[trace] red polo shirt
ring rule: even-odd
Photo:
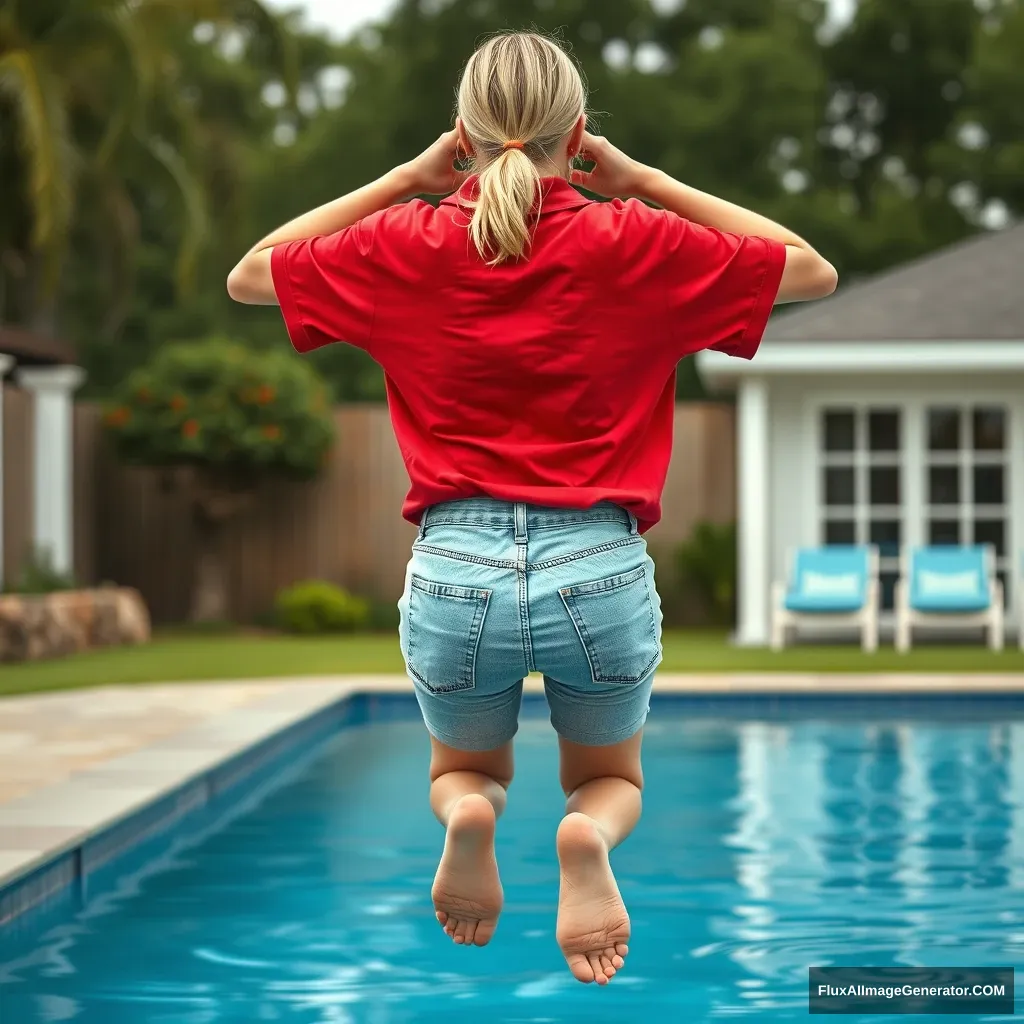
[[[638,201],[590,202],[563,179],[544,180],[545,192],[528,258],[491,267],[479,257],[467,233],[468,214],[456,193],[435,208],[419,200],[389,208],[335,234],[275,246],[272,255],[273,281],[291,340],[300,353],[340,340],[362,348],[383,367],[394,430],[412,483],[402,514],[413,523],[433,503],[478,496],[556,507],[585,508],[607,500],[633,511],[643,532],[658,522],[672,442],[676,366],[683,357],[710,348],[748,359],[755,354],[774,303],[785,264],[785,247],[777,242],[713,231]]]

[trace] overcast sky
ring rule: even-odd
[[[284,9],[299,7],[305,8],[308,20],[313,24],[326,28],[338,35],[344,35],[365,22],[378,19],[392,7],[396,0],[270,0],[271,5]],[[857,0],[831,0],[837,16],[843,18],[848,15]],[[656,6],[671,7],[676,0],[654,0]]]

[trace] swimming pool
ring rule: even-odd
[[[646,743],[647,794],[644,821],[613,859],[634,926],[627,968],[604,990],[572,981],[553,936],[557,881],[552,842],[561,807],[554,737],[533,701],[517,742],[517,776],[498,835],[506,907],[494,942],[483,950],[453,947],[433,920],[428,891],[444,836],[426,806],[426,742],[411,700],[401,700],[389,720],[340,731],[257,802],[190,847],[143,868],[63,921],[19,930],[0,942],[0,1020],[5,1024],[70,1021],[82,1024],[236,1024],[269,1021],[334,1024],[416,1024],[466,1014],[495,1022],[602,1021],[700,1021],[739,1017],[772,1022],[806,1017],[807,966],[823,964],[1017,966],[1024,955],[1024,710],[1012,704],[972,721],[947,701],[924,719],[881,705],[824,712],[747,701],[735,715],[657,700]]]

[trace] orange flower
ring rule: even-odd
[[[183,436],[189,439],[195,438],[198,434],[200,430],[200,425],[196,419],[188,419],[182,426],[182,432]]]
[[[281,436],[281,432],[280,427],[274,424],[262,426],[262,434],[266,439],[274,441],[278,440]]]
[[[170,401],[170,406],[173,411],[179,412],[185,409],[188,403],[185,397],[180,394],[175,394]]]
[[[269,385],[265,384],[260,386],[257,393],[257,402],[262,405],[269,404],[274,398],[276,394],[275,389]]]
[[[131,419],[131,411],[125,407],[119,407],[107,413],[105,417],[105,422],[107,426],[116,428],[124,425]]]

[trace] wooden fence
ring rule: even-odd
[[[385,406],[346,406],[335,411],[340,439],[321,478],[308,484],[267,482],[252,509],[230,526],[229,556],[232,617],[241,622],[266,614],[279,588],[303,578],[324,578],[384,601],[398,600],[415,528],[399,515],[408,482]],[[120,466],[104,441],[98,408],[80,403],[75,412],[75,562],[77,579],[86,584],[109,580],[139,588],[157,622],[181,621],[187,616],[194,548],[191,516],[184,493],[154,471]],[[663,589],[671,586],[671,559],[663,557],[688,535],[696,520],[730,521],[735,515],[734,416],[730,406],[708,403],[679,406],[673,458],[665,492],[663,522],[648,534]],[[4,395],[5,542],[7,579],[13,579],[29,538],[31,517],[30,397],[9,387]]]

